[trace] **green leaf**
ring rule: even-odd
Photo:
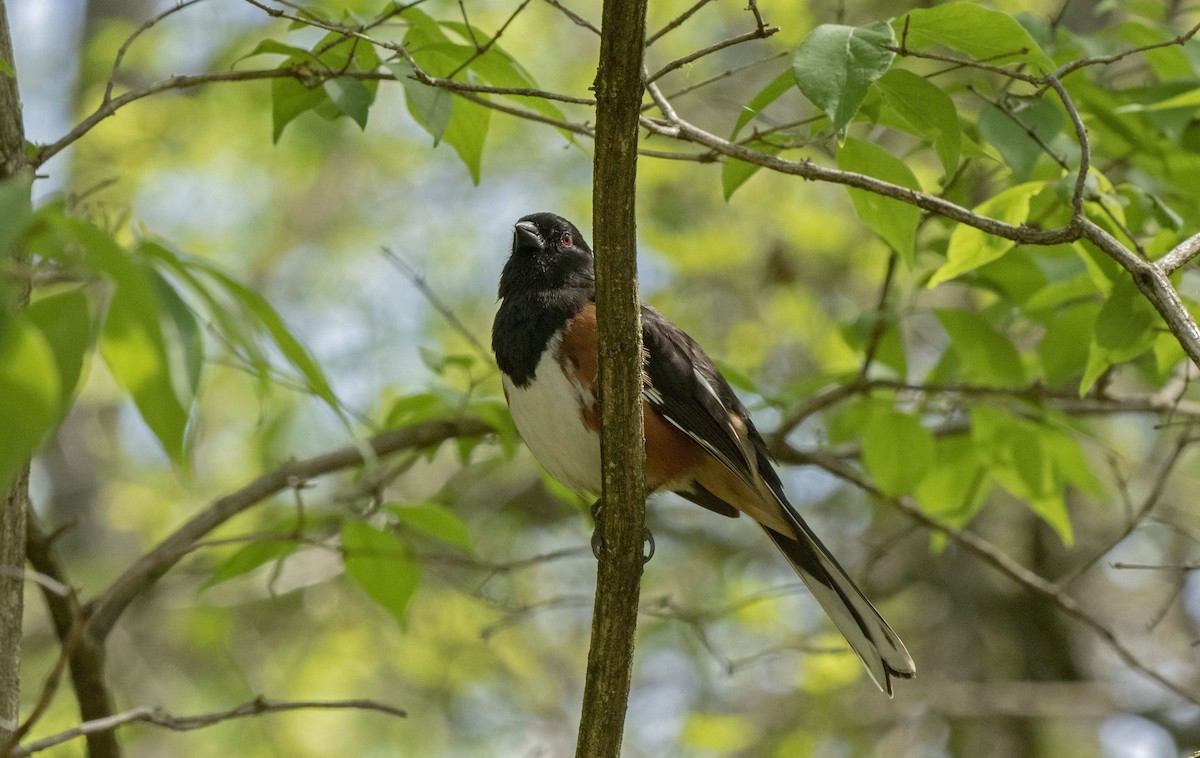
[[[987,462],[980,457],[978,448],[968,438],[960,436],[935,439],[935,463],[917,486],[916,496],[922,510],[950,527],[960,527],[966,524],[982,507],[993,485],[988,473]]]
[[[66,239],[83,248],[86,264],[110,277],[116,285],[101,334],[100,351],[117,383],[133,400],[141,416],[177,466],[186,471],[186,430],[192,397],[181,403],[173,382],[167,344],[162,328],[164,306],[154,283],[155,272],[119,246],[109,233],[88,222],[68,216],[55,216],[48,223]]]
[[[800,45],[793,58],[793,70],[798,88],[807,98],[828,115],[840,141],[845,138],[846,129],[866,97],[871,84],[889,70],[895,55],[888,47],[896,45],[896,38],[887,22],[877,21],[864,26],[822,25],[813,30]]]
[[[143,419],[177,466],[186,470],[185,444],[189,413],[176,394],[170,371],[170,363],[160,321],[159,305],[148,276],[143,272],[141,279],[131,278],[119,284],[108,309],[100,341],[100,351],[116,381],[133,400]]]
[[[952,177],[957,169],[962,149],[962,135],[956,108],[950,97],[927,79],[904,69],[892,68],[875,83],[886,103],[904,130],[921,138],[930,143],[942,164],[946,178]]]
[[[913,416],[889,410],[872,414],[863,433],[863,464],[882,492],[889,495],[896,496],[911,492],[921,481],[934,463],[935,453],[933,435]]]
[[[727,157],[722,164],[722,187],[725,199],[728,200],[734,192],[761,168],[759,165]],[[768,155],[775,156],[782,152],[782,148],[772,143],[762,142],[754,142],[748,146]]]
[[[458,516],[445,506],[430,503],[416,506],[407,506],[399,504],[392,504],[387,507],[396,518],[402,527],[410,528],[446,543],[456,546],[468,551],[472,550],[472,540],[467,526]]]
[[[9,62],[0,57],[0,74],[4,75],[11,78],[15,78],[15,72]]]
[[[1065,120],[1058,107],[1047,99],[1040,99],[1009,115],[990,103],[982,107],[978,121],[978,128],[981,137],[996,148],[1018,181],[1026,180],[1039,160],[1050,158],[1042,144],[1049,144],[1062,129]],[[1037,135],[1041,143],[1030,136],[1030,132]]]
[[[1094,333],[1095,325],[1100,306],[1093,302],[1086,302],[1057,312],[1047,320],[1045,333],[1038,347],[1038,351],[1047,384],[1052,387],[1064,385],[1084,372],[1089,357],[1089,341],[1086,336]]]
[[[1157,328],[1162,324],[1153,306],[1139,292],[1129,276],[1119,276],[1115,281],[1097,316],[1085,369],[1079,388],[1080,397],[1085,395],[1098,378],[1111,366],[1131,360],[1150,350],[1156,344]]]
[[[989,470],[1002,487],[1027,504],[1031,510],[1055,529],[1064,543],[1069,546],[1073,540],[1073,532],[1063,499],[1063,465],[1088,467],[1076,445],[1072,451],[1073,440],[1051,427],[1024,419],[1002,408],[976,406],[971,409],[972,437],[977,447],[986,454],[990,463]],[[1086,482],[1087,474],[1079,477]]]
[[[931,277],[927,286],[931,288],[999,258],[1015,246],[1015,242],[989,234],[977,228],[959,223],[951,234],[947,252],[947,260]],[[1027,221],[1031,199],[1046,187],[1046,182],[1030,182],[1010,187],[976,207],[974,213],[1014,225]]]
[[[210,264],[200,264],[208,274],[214,278],[249,311],[250,315],[265,329],[286,359],[298,370],[305,380],[309,391],[326,402],[329,407],[340,415],[341,407],[321,366],[298,338],[294,336],[280,315],[267,299],[258,292],[241,283],[220,269]]]
[[[420,569],[418,564],[409,558],[405,544],[395,536],[363,522],[351,522],[344,525],[341,531],[343,558],[347,576],[362,588],[368,596],[394,617],[401,626],[405,625],[406,609],[420,582]]]
[[[313,63],[320,64],[320,59],[313,53],[303,48],[287,44],[271,39],[266,39],[260,41],[251,51],[233,61],[233,65],[252,57],[267,54],[284,55],[297,60],[308,60]]]
[[[1188,91],[1159,100],[1145,105],[1137,104],[1126,106],[1118,109],[1118,112],[1131,112],[1146,111],[1151,112],[1183,109],[1184,110],[1194,110],[1200,106],[1200,89],[1189,89]]]
[[[1040,518],[1053,528],[1060,538],[1064,546],[1068,548],[1072,547],[1074,543],[1073,529],[1062,492],[1053,492],[1040,497],[1029,498],[1025,501],[1030,509]]]
[[[273,142],[278,143],[285,127],[293,120],[305,112],[330,102],[324,88],[306,86],[293,78],[275,78],[271,83]]]
[[[231,554],[214,569],[213,574],[197,590],[201,591],[244,575],[269,562],[281,560],[289,556],[295,551],[299,543],[295,540],[269,539],[248,543]]]
[[[790,70],[786,70],[769,83],[744,106],[728,140],[735,142],[742,129],[763,110],[795,85],[795,74]],[[758,171],[759,166],[732,158],[726,158],[722,165],[722,186],[725,200],[728,200],[736,189]],[[782,148],[772,144],[759,142],[753,146],[757,149],[772,155],[778,155]]]
[[[440,142],[453,114],[454,99],[450,91],[441,88],[428,86],[412,78],[413,68],[404,59],[397,59],[386,64],[393,74],[400,82],[404,90],[408,110],[418,124],[433,137],[435,147]]]
[[[756,117],[759,113],[789,90],[795,85],[796,80],[794,71],[785,70],[770,82],[743,107],[732,131],[730,137],[730,141],[735,140],[745,126]]]
[[[64,413],[71,404],[81,376],[85,357],[92,344],[94,336],[91,311],[87,295],[81,290],[72,290],[39,298],[30,305],[26,312],[31,322],[41,332],[53,354],[57,370],[61,395],[59,402]]]
[[[199,278],[198,271],[207,271],[212,265],[193,267],[187,258],[157,243],[147,241],[139,245],[139,253],[156,263],[164,265],[175,275],[203,302],[207,314],[213,321],[223,339],[238,356],[249,364],[259,378],[262,389],[271,381],[270,363],[255,339],[253,319],[247,319],[240,309],[230,307],[219,298],[213,288]]]
[[[355,121],[362,129],[366,128],[369,112],[369,108],[374,100],[374,94],[364,82],[348,77],[339,77],[326,81],[323,85],[325,92],[340,112]]]
[[[447,402],[443,396],[436,393],[427,392],[425,393],[416,393],[399,398],[392,405],[385,417],[385,428],[393,428],[411,425],[432,419],[454,414],[454,408]]]
[[[473,183],[477,185],[480,180],[480,172],[483,149],[490,123],[492,109],[461,98],[455,105],[454,114],[443,135],[444,140],[454,148],[469,170]]]
[[[520,437],[507,405],[504,401],[497,398],[486,398],[473,401],[468,408],[469,412],[476,415],[491,426],[495,432],[495,438],[507,458],[511,458],[515,453],[520,440]]]
[[[915,237],[922,211],[917,207],[873,192],[855,188],[847,188],[858,217],[881,237],[911,269],[915,256]],[[839,147],[837,153],[837,164],[840,169],[870,176],[917,191],[922,189],[912,171],[905,163],[878,145],[853,138],[846,138]]]
[[[1070,435],[1057,429],[1048,429],[1043,435],[1043,448],[1052,461],[1061,478],[1083,492],[1097,497],[1102,496],[1105,489],[1096,476],[1078,441]]]
[[[0,421],[0,486],[6,491],[11,480],[41,444],[64,413],[63,398],[55,353],[40,330],[22,312],[10,315],[0,339]]]
[[[1153,338],[1152,330],[1157,320],[1154,308],[1135,286],[1130,276],[1118,278],[1097,316],[1094,333],[1096,344],[1110,353],[1114,358],[1114,362],[1130,359],[1150,348]]]
[[[498,87],[540,89],[538,82],[522,65],[498,44],[492,44],[483,55],[476,55],[467,68],[477,74],[489,84]],[[517,98],[524,105],[537,112],[557,120],[565,120],[565,116],[559,107],[552,101],[537,97],[511,96]],[[471,39],[466,25],[460,22],[442,20],[441,25],[446,28],[454,30],[465,39]],[[574,142],[574,135],[568,132],[564,132],[570,141]],[[481,34],[476,30],[476,37],[480,38],[487,37],[491,35]]]
[[[151,269],[150,273],[159,299],[174,329],[182,359],[184,372],[188,382],[188,391],[191,396],[198,392],[203,365],[203,337],[197,317],[169,281],[159,271]]]
[[[986,8],[973,2],[952,2],[925,9],[914,10],[892,21],[896,35],[901,35],[903,44],[910,49],[923,50],[936,45],[948,47],[977,60],[999,65],[1026,63],[1042,69],[1053,70],[1055,66],[1026,29],[1010,15]]]
[[[960,359],[960,370],[968,380],[1004,387],[1016,387],[1026,383],[1026,375],[1017,349],[1010,340],[998,331],[980,315],[962,310],[935,310],[936,314],[949,335],[954,348]]]

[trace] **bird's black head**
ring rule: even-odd
[[[512,251],[501,275],[499,295],[504,298],[523,293],[532,293],[563,289],[594,289],[593,253],[579,229],[567,220],[555,214],[543,212],[524,216],[515,223]]]

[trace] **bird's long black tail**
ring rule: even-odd
[[[915,675],[915,665],[901,640],[862,593],[804,521],[789,508],[785,507],[799,537],[794,539],[763,527],[776,545],[780,549],[863,663],[875,684],[890,697],[892,693],[891,677],[910,678]]]

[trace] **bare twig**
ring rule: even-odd
[[[1075,130],[1077,142],[1080,148],[1080,161],[1072,199],[1073,219],[1079,219],[1083,217],[1083,203],[1090,163],[1090,144],[1086,128],[1072,98],[1068,94],[1058,77],[1049,73],[1045,78],[1050,87],[1054,89],[1067,112]]]
[[[894,251],[889,255],[883,283],[881,284],[875,310],[875,316],[870,335],[864,353],[864,358],[857,378],[860,382],[866,380],[882,339],[886,331],[887,323],[884,318],[887,302],[891,289],[898,258],[898,254]]]
[[[745,70],[770,62],[778,60],[790,54],[785,51],[727,69],[719,73],[683,87],[667,95],[667,99],[674,99],[689,94],[714,83],[731,77]],[[644,104],[642,110],[644,112],[653,108],[654,104]]]
[[[1057,586],[1017,562],[994,545],[974,533],[949,527],[927,514],[908,498],[890,497],[879,491],[865,476],[844,462],[821,455],[809,455],[804,462],[814,465],[853,485],[895,508],[926,528],[948,536],[984,562],[996,569],[1035,595],[1051,603],[1061,612],[1086,626],[1127,665],[1143,674],[1167,690],[1193,703],[1200,704],[1200,693],[1162,674],[1144,662],[1108,627]]]
[[[1076,224],[1084,238],[1091,242],[1116,261],[1131,274],[1134,283],[1138,289],[1154,306],[1193,363],[1200,367],[1200,330],[1167,275],[1156,266],[1143,260],[1124,247],[1106,231],[1085,217]]]
[[[117,51],[101,103],[106,103],[110,101],[120,67],[129,48],[139,36],[170,16],[202,1],[203,0],[184,0],[172,6],[145,22],[133,32],[129,36]]]
[[[81,720],[85,722],[113,715],[113,698],[104,673],[104,651],[83,632],[84,611],[74,591],[58,592],[44,586],[42,595],[61,648],[69,653],[69,672]],[[60,585],[69,589],[70,584],[65,565],[54,542],[62,527],[47,534],[31,507],[27,516],[26,558],[39,573],[52,578]],[[114,758],[121,753],[114,735],[110,731],[87,735],[89,758]]]
[[[373,700],[363,699],[321,701],[269,701],[261,696],[253,700],[223,711],[181,716],[173,715],[159,708],[144,706],[120,713],[104,719],[94,720],[52,736],[17,748],[12,754],[14,758],[22,758],[86,735],[110,731],[133,723],[144,723],[175,731],[190,731],[205,728],[235,719],[300,710],[360,710],[377,712],[396,717],[407,717],[407,712],[403,709]]]
[[[1200,233],[1197,233],[1178,245],[1156,262],[1155,266],[1166,275],[1170,275],[1194,258],[1200,251]]]
[[[385,258],[395,266],[422,294],[455,331],[468,342],[487,364],[494,364],[494,356],[475,336],[457,316],[454,312],[429,285],[424,276],[413,267],[409,262],[385,246],[380,249]]]
[[[1090,57],[1071,62],[1060,67],[1053,73],[1056,78],[1061,79],[1074,72],[1083,68],[1098,65],[1106,65],[1114,63],[1135,54],[1172,46],[1181,46],[1200,33],[1200,24],[1197,24],[1186,32],[1172,39],[1127,49],[1113,55]]]
[[[642,124],[654,133],[702,145],[728,157],[736,158],[781,173],[800,176],[807,179],[847,185],[899,200],[1000,237],[1025,244],[1050,245],[1072,241],[1079,238],[1079,232],[1069,226],[1050,229],[1038,229],[1022,225],[1018,226],[980,215],[943,198],[918,191],[861,174],[825,167],[808,160],[797,162],[784,159],[729,142],[682,119],[671,122],[643,118]]]
[[[466,25],[476,49],[475,53],[461,63],[444,78],[452,80],[457,74],[468,67],[477,59],[488,52],[498,41],[508,27],[525,8],[531,0],[521,0],[518,6],[491,38],[481,46],[475,39],[473,28],[467,20]],[[464,8],[464,21],[466,18],[466,13]]]
[[[647,37],[645,45],[648,49],[656,41],[660,38],[681,25],[685,22],[701,9],[713,1],[711,0],[697,0],[697,2],[682,13],[674,18],[657,31]]]
[[[103,103],[62,137],[54,142],[40,147],[30,164],[36,168],[84,136],[102,121],[110,117],[123,107],[146,97],[168,91],[186,89],[218,82],[254,81],[278,78],[292,78],[304,82],[320,81],[322,75],[316,75],[289,68],[218,72],[202,74],[173,76],[136,90],[131,90]],[[431,76],[416,67],[413,77],[425,85],[449,90],[466,95],[491,94],[531,97],[583,105],[594,105],[594,99],[577,97],[528,88],[507,88],[452,81]],[[532,111],[510,108],[476,97],[467,98],[492,108],[529,120],[539,121],[571,132],[591,136],[590,129],[581,125],[554,120]],[[337,76],[369,80],[395,80],[389,73],[347,71]]]
[[[668,63],[647,78],[647,82],[653,82],[673,71],[695,61],[726,48],[749,41],[764,39],[780,31],[775,27],[767,27],[740,34],[696,51]]]
[[[1057,581],[1057,586],[1062,589],[1068,588],[1072,583],[1137,529],[1162,497],[1168,480],[1187,447],[1196,442],[1193,433],[1196,422],[1192,419],[1178,435],[1172,448],[1160,467],[1152,485],[1139,507],[1131,514],[1123,528],[1093,553],[1091,557],[1080,563]]]
[[[490,433],[491,427],[478,419],[464,418],[457,420],[430,422],[382,433],[356,445],[350,445],[306,459],[289,461],[273,471],[260,476],[240,489],[215,501],[137,560],[95,601],[93,618],[88,631],[91,638],[103,640],[129,604],[159,579],[192,549],[192,545],[214,529],[248,508],[291,487],[293,482],[308,479],[361,465],[368,453],[380,458],[400,450],[430,447],[452,438],[478,436]]]
[[[1043,152],[1048,155],[1065,171],[1070,171],[1070,167],[1064,158],[1053,151],[1041,136],[1030,126],[1023,121],[1004,103],[998,99],[992,98],[983,93],[975,86],[968,84],[966,89],[986,102],[1007,118],[1024,132],[1029,139],[1036,143]]]
[[[565,6],[558,0],[545,0],[545,2],[558,10],[562,13],[570,20],[577,25],[587,29],[599,36],[601,32],[599,27],[581,15]]]

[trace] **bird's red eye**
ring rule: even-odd
[[[567,247],[573,247],[573,238],[570,232],[564,232],[561,238],[561,242],[562,246]]]

